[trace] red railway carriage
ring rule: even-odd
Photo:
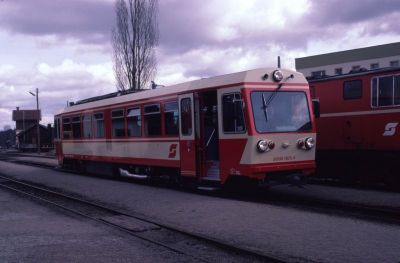
[[[176,85],[117,96],[106,96],[84,100],[66,108],[55,116],[57,157],[61,165],[71,164],[79,168],[100,167],[103,171],[111,167],[121,175],[139,178],[168,175],[172,177],[177,176],[181,179],[190,178],[200,181],[214,181],[224,185],[230,177],[248,178],[263,181],[276,177],[292,174],[308,175],[315,169],[315,150],[314,146],[316,134],[308,84],[303,75],[294,71],[264,68],[198,80]]]
[[[318,139],[317,156],[318,176],[339,177],[348,181],[383,182],[390,184],[395,182],[399,183],[399,177],[397,165],[399,160],[400,138],[399,124],[400,120],[400,68],[386,68],[376,70],[362,71],[331,77],[309,80],[312,97],[319,100],[321,105],[321,118],[317,120]]]

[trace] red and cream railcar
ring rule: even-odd
[[[72,164],[79,167],[98,166],[105,170],[105,163],[111,166],[122,175],[143,178],[148,176],[167,175],[195,179],[199,181],[214,181],[224,184],[231,177],[251,178],[261,181],[289,174],[308,175],[315,169],[315,139],[316,133],[308,83],[302,74],[294,71],[264,68],[197,80],[181,84],[102,99],[95,98],[76,103],[55,116],[57,157],[60,164]]]
[[[312,97],[319,100],[321,105],[320,111],[321,115],[317,122],[318,138],[317,156],[318,176],[339,177],[348,181],[368,181],[392,183],[399,180],[398,168],[400,144],[400,88],[400,68],[387,68],[367,71],[363,71],[336,76],[309,80]]]

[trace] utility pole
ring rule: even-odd
[[[39,123],[41,115],[39,109],[39,91],[37,87],[36,89],[36,93],[30,92],[29,92],[31,95],[36,97],[37,111],[38,115],[37,124],[37,151],[39,155],[40,153],[40,125]]]

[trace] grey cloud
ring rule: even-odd
[[[332,1],[313,1],[312,12],[308,18],[310,21],[322,26],[327,25],[338,24],[336,23],[347,24],[361,22],[392,13],[399,12],[400,8],[400,1],[396,0],[382,0],[378,1],[374,0],[352,1],[330,0]]]
[[[0,23],[2,27],[13,33],[38,36],[49,35],[54,35],[59,38],[73,38],[85,42],[103,44],[110,40],[110,32],[114,22],[114,8],[113,4],[109,2],[89,0],[71,0],[65,1],[43,0],[28,1],[18,0],[6,0],[0,3]]]

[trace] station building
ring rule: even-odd
[[[40,133],[40,145],[41,149],[51,149],[53,144],[52,139],[52,135],[53,133],[52,128],[49,124],[47,127],[38,123],[41,119],[41,110],[20,110],[18,106],[12,113],[12,120],[16,122],[16,144],[17,148],[23,151],[34,151],[37,147],[37,125],[39,125]]]
[[[295,59],[296,70],[304,74],[308,78],[317,78],[327,76],[332,76],[376,69],[390,67],[400,67],[400,42],[387,44],[336,52],[304,57]]]

